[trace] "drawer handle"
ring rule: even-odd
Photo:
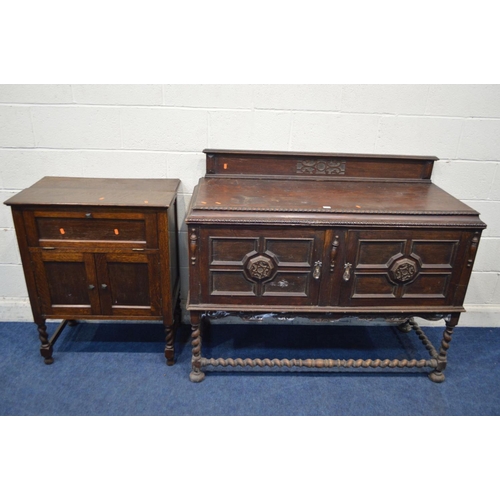
[[[321,272],[322,261],[317,261],[315,264],[313,274],[313,278],[317,280],[320,278]]]
[[[132,248],[132,251],[137,251],[137,252],[141,251],[141,252],[146,250],[143,248]]]
[[[108,285],[104,283],[102,284],[101,285],[102,290],[103,289],[107,289]]]
[[[351,263],[346,263],[344,266],[345,271],[344,272],[343,276],[343,280],[347,282],[350,278],[350,272],[352,265]]]
[[[91,218],[92,217],[92,213],[86,213],[85,216],[87,218]]]
[[[96,287],[92,284],[91,283],[88,287],[89,290],[94,290],[95,288]]]
[[[42,250],[55,250],[55,247],[42,247]]]

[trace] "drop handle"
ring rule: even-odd
[[[344,272],[343,276],[343,280],[347,282],[350,278],[350,273],[352,266],[352,264],[350,263],[346,263],[344,266],[345,271]]]
[[[314,266],[313,277],[316,280],[320,278],[321,272],[322,261],[317,261]]]
[[[108,285],[104,283],[102,284],[101,285],[102,290],[103,289],[107,289]]]
[[[87,218],[92,218],[92,213],[86,213],[85,216]]]

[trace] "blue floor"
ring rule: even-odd
[[[54,348],[54,365],[45,365],[39,353],[39,342],[35,325],[31,323],[0,323],[0,415],[351,415],[500,415],[500,329],[457,327],[449,351],[445,383],[434,384],[425,376],[429,369],[406,371],[395,369],[356,370],[330,373],[314,371],[300,372],[253,369],[249,371],[208,371],[205,380],[197,385],[189,381],[191,347],[188,341],[189,327],[184,325],[176,337],[177,363],[171,367],[166,366],[163,355],[164,336],[161,324],[115,323],[83,323],[65,329]],[[373,327],[264,325],[244,322],[240,325],[225,325],[214,323],[204,340],[203,353],[204,357],[333,358],[426,358],[427,354],[414,332],[402,335],[393,327]],[[435,346],[439,346],[442,331],[441,327],[423,329]],[[51,322],[48,329],[53,332],[57,326]]]

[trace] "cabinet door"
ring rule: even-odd
[[[71,318],[88,315],[99,314],[100,310],[96,272],[93,254],[84,253],[53,251],[31,251],[31,258],[35,270],[37,290],[42,307],[43,315],[52,315],[62,318]]]
[[[320,277],[323,270],[321,263],[323,248],[324,233],[310,228],[292,229],[258,227],[241,229],[211,228],[201,228],[199,241],[201,294],[203,302],[216,304],[261,305],[316,305],[318,300]]]
[[[117,253],[95,254],[98,279],[98,285],[102,314],[112,316],[161,316],[160,301],[160,277],[159,256],[158,251],[145,254]]]
[[[353,230],[348,232],[346,254],[341,295],[341,304],[351,306],[428,306],[449,305],[453,303],[454,295],[460,276],[464,250],[466,246],[464,236],[461,231],[439,230],[419,230],[403,229],[390,231],[376,230]]]

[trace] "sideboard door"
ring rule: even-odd
[[[160,316],[160,270],[158,253],[154,252],[145,254],[116,253],[96,254],[96,262],[99,284],[99,290],[102,314],[109,316]]]
[[[200,238],[191,250],[193,256],[200,250],[200,261],[195,264],[200,266],[202,301],[208,304],[279,305],[317,305],[321,276],[325,271],[322,260],[324,236],[324,232],[309,228],[294,229],[284,228],[240,228],[236,229],[211,227],[200,229]]]
[[[96,271],[94,261],[94,257],[91,253],[69,252],[53,250],[39,251],[32,250],[30,254],[35,272],[37,291],[44,315],[66,318],[99,314],[100,308]]]
[[[448,230],[422,230],[403,229],[399,230],[348,230],[346,257],[343,266],[341,305],[365,307],[378,306],[430,305],[435,306],[452,304],[462,267],[468,236],[460,231]]]

